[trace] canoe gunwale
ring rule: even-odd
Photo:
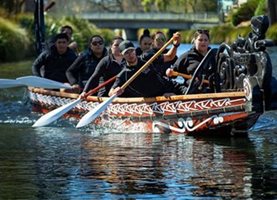
[[[140,97],[119,97],[115,98],[113,102],[116,103],[144,103],[142,102],[148,103],[153,102],[174,101],[191,100],[206,99],[208,98],[213,99],[224,98],[240,97],[245,98],[245,94],[246,95],[244,91],[236,91],[234,92],[228,92],[214,93],[196,94],[180,95],[176,95],[168,97],[163,96],[153,97],[146,97],[148,98]],[[80,94],[62,92],[51,90],[47,90],[39,88],[35,88],[29,87],[28,89],[32,92],[47,95],[63,97],[68,98],[77,99],[79,95]],[[97,102],[102,102],[109,98],[107,97],[88,96],[86,100],[88,101]]]

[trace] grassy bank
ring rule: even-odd
[[[31,75],[32,73],[31,68],[33,61],[34,60],[26,60],[24,61],[16,62],[12,62],[1,64],[0,65],[0,72],[1,76],[0,78],[16,78],[22,76]]]

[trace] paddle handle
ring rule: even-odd
[[[181,73],[174,71],[172,71],[171,74],[173,76],[180,76],[186,79],[190,79],[193,77],[190,75]],[[209,81],[207,80],[203,80],[203,83],[208,84],[209,84]]]
[[[95,93],[101,88],[114,81],[115,80],[117,75],[115,75],[115,76],[100,84],[95,88],[91,90],[85,94],[84,98],[86,98],[91,95]]]
[[[164,46],[155,53],[143,66],[130,78],[121,86],[121,90],[122,89],[124,90],[138,75],[142,72],[157,58],[166,48],[166,47],[172,43],[174,38],[173,37],[165,44],[164,45]]]

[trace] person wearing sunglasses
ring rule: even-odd
[[[96,67],[95,71],[94,72],[87,82],[82,93],[81,92],[81,97],[85,97],[85,95],[89,90],[94,88],[98,86],[100,84],[104,82],[117,75],[122,69],[121,62],[123,62],[123,57],[119,49],[119,45],[124,39],[121,37],[118,36],[114,37],[111,43],[110,48],[109,55],[108,55],[101,60]],[[113,83],[110,83],[105,86],[98,91],[98,95],[96,96],[108,96],[108,93]]]
[[[145,29],[142,35],[140,36],[139,41],[139,47],[136,48],[136,54],[139,55],[140,55],[151,50],[152,45],[153,41],[150,35],[150,33],[148,29]]]
[[[167,41],[167,39],[164,33],[160,31],[156,31],[152,37],[153,39],[152,52],[156,53]],[[171,67],[171,65],[175,63],[178,58],[176,54],[173,59],[167,62],[164,62],[159,69],[159,71],[158,71],[162,76],[166,76],[166,70]],[[163,54],[167,53],[168,51],[168,49],[165,49],[163,52]]]
[[[173,65],[171,68],[167,69],[166,73],[168,77],[171,77],[172,71],[175,71],[186,74],[193,75],[195,71],[199,64],[205,56],[210,49],[209,45],[210,43],[210,38],[209,31],[207,30],[198,30],[194,33],[192,41],[193,45],[191,49],[187,52],[183,53]],[[184,84],[188,85],[189,84],[189,80],[185,80]]]
[[[177,48],[179,44],[181,39],[180,33],[176,32],[173,36],[173,44],[170,50],[165,54],[160,55],[142,72],[123,90],[121,86],[133,76],[147,61],[155,55],[154,53],[150,54],[144,54],[138,57],[136,54],[135,48],[132,42],[126,40],[120,43],[119,48],[126,62],[122,62],[123,69],[118,75],[108,95],[111,96],[114,94],[120,95],[124,97],[152,97],[159,96],[163,95],[168,96],[174,93],[177,94],[183,94],[186,88],[172,81],[161,76],[157,71],[163,62],[166,62],[172,60],[176,54]]]
[[[104,39],[99,35],[94,35],[90,38],[87,50],[81,52],[77,59],[74,62],[68,69],[66,72],[66,75],[69,81],[69,82],[73,87],[75,92],[80,92],[83,87],[94,72],[97,65],[103,57],[107,56],[108,52],[104,44]]]

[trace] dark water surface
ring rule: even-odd
[[[75,129],[77,121],[60,119],[49,127],[35,128],[30,127],[41,115],[32,112],[23,88],[5,89],[0,91],[0,199],[277,199],[277,111],[268,112],[261,116],[256,125],[249,132],[248,137],[240,138],[230,138],[194,137],[172,134],[115,133],[111,130],[103,130],[99,128],[93,128]],[[276,66],[277,53],[272,49],[273,62]]]

